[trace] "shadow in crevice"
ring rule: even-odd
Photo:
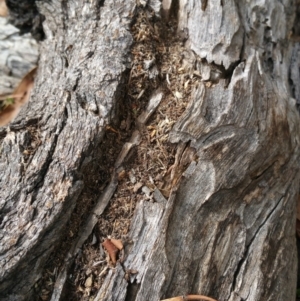
[[[297,277],[297,299],[295,300],[299,301],[300,299],[300,238],[297,234],[297,256],[298,260]],[[297,222],[298,224],[298,219]],[[299,290],[299,294],[298,292]]]
[[[125,300],[126,301],[132,301],[136,300],[136,297],[140,288],[140,284],[135,281],[136,282],[130,283],[128,284],[126,297]]]

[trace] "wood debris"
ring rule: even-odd
[[[102,244],[102,245],[108,253],[109,256],[111,260],[113,265],[115,265],[117,261],[117,255],[119,251],[119,250],[115,245],[110,239],[106,239]]]

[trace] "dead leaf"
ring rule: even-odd
[[[6,17],[8,14],[8,9],[6,5],[5,0],[0,0],[0,17]]]
[[[111,260],[114,265],[116,264],[117,259],[117,255],[119,251],[119,249],[112,243],[110,239],[106,239],[102,244],[102,245],[108,253]]]
[[[110,239],[113,244],[120,250],[124,249],[123,248],[123,244],[121,240],[112,238]]]
[[[21,108],[21,106],[25,104],[28,100],[30,96],[30,93],[33,87],[34,83],[34,78],[38,67],[36,67],[25,75],[17,87],[14,91],[12,95],[8,95],[0,96],[0,126],[4,126],[14,119],[18,114]]]

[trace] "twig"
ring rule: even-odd
[[[202,295],[187,295],[185,298],[185,300],[203,300],[212,301],[216,301],[218,300]]]
[[[179,296],[167,299],[161,300],[162,301],[182,301],[199,300],[213,301],[217,301],[218,300],[202,295],[187,295],[185,296]]]

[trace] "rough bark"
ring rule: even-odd
[[[178,178],[167,200],[157,189],[154,193],[155,202],[141,201],[137,206],[129,235],[133,242],[125,251],[125,261],[109,272],[95,300],[158,300],[188,293],[200,293],[221,300],[239,301],[292,300],[295,294],[296,276],[295,206],[299,188],[299,118],[294,97],[298,99],[299,73],[294,65],[299,64],[299,44],[289,37],[295,26],[295,2],[291,0],[239,1],[204,0],[200,1],[180,0],[172,6],[164,0],[165,16],[178,15],[178,35],[182,36],[186,47],[190,50],[189,63],[202,77],[204,83],[194,88],[189,105],[173,127],[169,138],[172,143],[178,144],[173,169]],[[107,0],[98,2],[63,1],[37,2],[39,10],[45,16],[44,29],[47,38],[42,42],[40,63],[33,96],[16,120],[6,128],[0,130],[1,144],[1,192],[0,300],[23,300],[32,294],[32,288],[43,268],[45,261],[59,240],[82,189],[81,173],[87,156],[92,157],[95,146],[102,143],[105,127],[115,118],[119,101],[124,102],[123,87],[130,64],[129,50],[133,41],[130,31],[130,23],[134,20],[137,7],[136,1]],[[138,274],[131,275],[128,283],[124,278],[126,270],[137,270]],[[149,5],[160,15],[159,1],[150,1]],[[151,103],[142,117],[144,124],[152,112]],[[52,295],[52,300],[62,300],[62,295]],[[119,156],[114,172],[123,162]],[[24,151],[31,145],[29,157]],[[126,146],[122,153],[126,157]]]
[[[86,156],[91,155],[94,147],[100,143],[104,133],[105,126],[111,121],[119,95],[122,76],[128,62],[128,52],[132,39],[128,29],[134,8],[134,2],[108,2],[102,7],[96,3],[87,4],[71,3],[65,6],[57,1],[50,3],[41,3],[41,11],[50,18],[43,24],[47,39],[41,45],[41,55],[35,89],[30,101],[15,121],[7,128],[1,129],[2,144],[1,149],[1,262],[0,283],[1,298],[5,300],[20,300],[28,298],[34,283],[40,275],[41,269],[56,242],[60,239],[61,230],[67,222],[82,188],[80,170]],[[111,33],[118,30],[118,34],[111,38]],[[30,148],[29,157],[24,151]]]

